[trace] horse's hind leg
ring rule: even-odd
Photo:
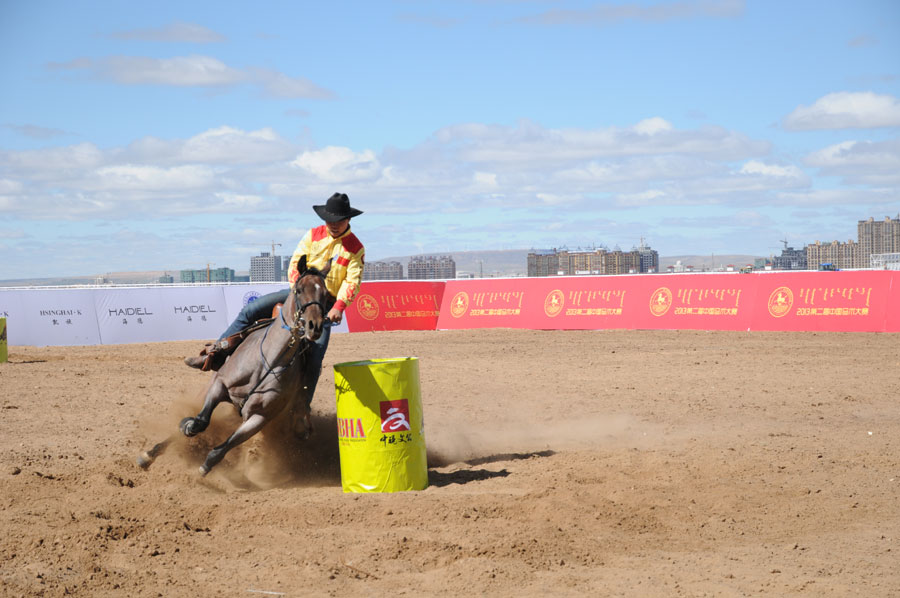
[[[209,452],[204,463],[200,468],[200,473],[204,476],[217,464],[221,461],[229,450],[244,442],[263,428],[268,421],[262,414],[254,414],[241,424],[233,434],[222,444],[216,447]]]
[[[162,454],[174,438],[174,436],[170,436],[170,437],[155,445],[150,449],[141,453],[138,457],[137,462],[142,469],[148,469],[158,456]]]
[[[209,425],[212,413],[216,406],[228,398],[228,391],[224,384],[216,374],[212,379],[207,389],[203,406],[198,416],[185,418],[180,422],[179,427],[183,434],[189,437],[194,436],[204,431]]]

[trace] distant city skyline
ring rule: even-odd
[[[526,2],[255,3],[192,2],[112,3],[89,0],[72,3],[5,2],[0,11],[0,279],[242,264],[274,244],[289,254],[307,228],[320,223],[311,206],[342,190],[364,214],[351,223],[371,260],[403,255],[617,243],[645,238],[661,255],[774,254],[785,238],[796,244],[853,238],[856,220],[897,215],[900,201],[900,3],[890,0],[839,2],[754,0],[538,0]]]

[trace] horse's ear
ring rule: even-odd
[[[298,274],[302,275],[307,269],[307,256],[303,254],[298,262],[297,267]]]
[[[321,272],[323,276],[327,276],[331,268],[334,258],[332,257],[333,258],[329,259],[325,266],[321,271]]]

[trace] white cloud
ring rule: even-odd
[[[92,143],[81,143],[76,145],[42,149],[0,153],[0,169],[5,168],[14,172],[27,172],[30,176],[57,175],[64,171],[91,169],[103,163],[103,153]]]
[[[632,3],[614,4],[598,3],[587,9],[559,9],[545,12],[535,16],[518,19],[517,22],[545,25],[562,25],[605,26],[624,21],[653,22],[660,22],[707,17],[720,18],[736,18],[743,14],[745,6],[744,0],[684,0],[679,2],[651,4],[651,5]]]
[[[811,106],[800,106],[784,119],[784,127],[790,130],[804,130],[893,127],[900,126],[900,101],[893,96],[877,94],[870,92],[839,92],[829,94],[819,99]]]
[[[637,123],[633,128],[637,133],[644,135],[653,135],[658,133],[671,131],[673,128],[671,124],[662,118],[656,117],[643,120]]]
[[[547,129],[528,121],[523,121],[512,127],[494,125],[468,124],[445,127],[435,133],[434,141],[443,146],[453,148],[460,160],[475,163],[507,164],[513,168],[531,167],[534,163],[544,165],[594,159],[607,156],[618,157],[633,155],[647,156],[665,154],[708,155],[718,160],[741,159],[768,153],[770,143],[752,140],[741,134],[718,127],[705,127],[695,130],[677,130],[660,118],[646,119],[633,128],[579,129]]]
[[[190,55],[164,59],[144,57],[115,56],[108,59],[102,64],[102,75],[118,83],[136,85],[156,85],[190,87],[196,86],[203,87],[232,85],[245,81],[247,77],[245,73],[230,67],[216,58],[199,55]]]
[[[22,192],[23,187],[22,183],[19,181],[8,179],[0,179],[0,195]]]
[[[186,139],[143,138],[128,145],[101,150],[91,144],[0,154],[0,213],[27,218],[125,218],[141,212],[151,219],[200,213],[243,214],[260,211],[270,203],[289,210],[326,198],[337,189],[366,199],[367,212],[402,215],[431,213],[439,217],[479,210],[502,209],[507,213],[532,208],[540,215],[566,205],[590,212],[674,206],[740,207],[806,205],[822,196],[815,196],[804,166],[863,185],[897,190],[898,142],[850,142],[823,149],[799,164],[767,159],[768,144],[718,127],[679,129],[657,116],[630,126],[595,129],[551,129],[526,120],[512,127],[473,123],[440,129],[422,143],[407,150],[392,148],[382,151],[334,146],[302,150],[269,127],[248,132],[228,125],[206,130]]]
[[[97,79],[125,85],[150,85],[184,87],[221,88],[244,84],[258,85],[268,97],[287,98],[332,99],[336,96],[332,91],[323,88],[304,78],[291,77],[275,70],[255,67],[236,69],[213,57],[201,55],[190,55],[170,58],[160,58],[125,56],[113,56],[100,59],[80,58],[63,63],[51,63],[47,66],[52,70],[85,71]]]
[[[44,140],[67,135],[65,131],[59,129],[46,127],[30,124],[19,125],[7,124],[4,127],[26,137],[37,139],[44,139]]]
[[[496,173],[479,172],[477,171],[473,173],[473,184],[478,187],[494,189],[499,187]]]
[[[801,170],[795,166],[791,165],[783,166],[767,164],[756,160],[752,160],[745,163],[740,170],[740,174],[755,175],[759,175],[777,177],[801,178],[804,176]]]
[[[800,207],[813,207],[836,206],[840,207],[855,206],[860,206],[865,209],[869,209],[875,206],[884,206],[888,209],[896,209],[898,197],[896,189],[884,188],[874,189],[813,189],[805,191],[790,191],[778,193],[777,198],[785,204]]]
[[[298,156],[291,164],[296,167],[303,170],[324,181],[331,182],[354,182],[362,180],[372,180],[378,175],[381,169],[374,151],[366,150],[358,154],[347,148],[330,146],[320,150],[304,152]]]
[[[92,183],[88,189],[96,190],[115,191],[138,190],[146,192],[169,190],[180,190],[209,188],[214,184],[216,172],[211,168],[204,166],[188,165],[169,168],[164,168],[153,166],[124,164],[105,167],[98,169],[86,178],[86,183]]]
[[[181,159],[192,162],[221,163],[260,163],[287,159],[292,153],[293,148],[270,127],[248,132],[227,126],[209,130],[187,140],[179,153]]]
[[[253,68],[248,70],[249,77],[260,85],[267,96],[278,98],[302,98],[328,100],[336,97],[333,92],[318,86],[308,79],[300,77],[290,77],[280,72],[269,69]]]
[[[885,185],[900,185],[900,139],[879,142],[859,141],[848,141],[829,146],[806,157],[805,162],[811,166],[821,168],[821,174],[844,177],[847,183],[854,184]]]
[[[145,28],[112,33],[110,37],[115,39],[162,42],[213,43],[227,41],[226,37],[212,30],[197,24],[181,22],[174,22],[165,26],[157,28]]]

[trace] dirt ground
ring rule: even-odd
[[[233,407],[222,405],[209,431],[172,448],[146,472],[136,466],[135,457],[199,408],[199,395],[209,375],[185,367],[180,359],[200,348],[192,342],[96,347],[10,347],[10,364],[0,364],[0,596],[481,596],[900,596],[900,337],[888,334],[478,330],[472,331],[335,334],[313,406],[317,431],[307,442],[285,438],[277,426],[235,451],[204,480],[195,472],[207,449],[222,441],[237,422]],[[401,356],[419,357],[431,486],[425,491],[388,494],[345,494],[341,491],[331,364],[344,361]]]

